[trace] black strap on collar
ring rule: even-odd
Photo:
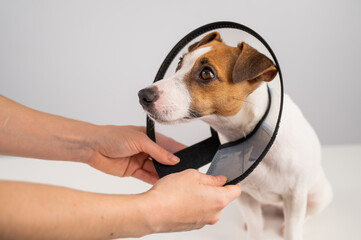
[[[224,28],[238,29],[250,34],[259,40],[267,49],[273,58],[279,74],[281,91],[281,95],[280,110],[276,126],[273,134],[268,144],[262,153],[252,166],[243,174],[239,177],[226,184],[235,184],[249,175],[265,156],[275,140],[277,134],[282,113],[283,99],[283,84],[281,71],[276,57],[272,50],[265,40],[257,33],[251,29],[238,23],[230,22],[214,22],[195,29],[180,40],[168,54],[159,69],[154,81],[154,83],[164,78],[164,76],[170,65],[179,52],[189,43],[197,37],[207,32],[217,29]],[[211,132],[212,136],[174,154],[182,160],[178,164],[171,166],[161,164],[154,160],[154,165],[159,176],[162,177],[169,174],[182,171],[189,168],[198,169],[211,161],[216,153],[220,144],[217,132],[211,128]],[[154,126],[154,121],[147,116],[147,136],[156,142]],[[257,130],[257,126],[249,136]],[[242,139],[235,141],[237,142],[246,140],[242,138]],[[224,146],[235,143],[226,143]],[[259,122],[258,128],[262,121]]]
[[[175,165],[166,165],[159,163],[155,161],[154,162],[155,167],[159,176],[159,177],[163,177],[169,174],[182,171],[188,169],[192,168],[193,169],[197,169],[211,162],[219,147],[220,143],[217,132],[211,129],[212,136],[204,140],[184,149],[180,151],[175,153],[176,156],[180,158],[180,162]]]

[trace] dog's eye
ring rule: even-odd
[[[207,68],[204,68],[201,72],[200,76],[202,80],[211,80],[215,77],[213,72],[210,68],[206,67]]]

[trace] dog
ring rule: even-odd
[[[276,66],[269,58],[248,44],[243,42],[234,47],[226,45],[218,32],[212,32],[207,35],[197,42],[189,46],[188,51],[180,60],[174,75],[159,81],[144,89],[140,90],[138,94],[140,103],[148,115],[157,122],[165,124],[171,124],[198,119],[203,120],[219,133],[221,142],[231,142],[246,136],[253,130],[267,110],[268,102],[267,82],[272,81],[278,73]],[[247,228],[247,235],[249,240],[256,240],[263,239],[263,224],[262,205],[272,205],[283,209],[284,220],[283,231],[285,240],[301,240],[303,233],[303,225],[306,219],[321,212],[332,201],[332,190],[321,165],[321,150],[318,137],[297,106],[288,95],[284,95],[283,113],[278,134],[271,148],[262,161],[248,177],[241,182],[242,194],[239,200],[242,212]]]

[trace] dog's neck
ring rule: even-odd
[[[211,115],[200,118],[208,124],[219,133],[220,137],[221,143],[235,141],[248,135],[256,126],[262,118],[267,110],[268,104],[269,98],[268,100],[267,85],[263,82],[258,88],[247,97],[240,111],[236,114],[232,116],[225,117],[223,116]]]

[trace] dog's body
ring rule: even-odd
[[[270,81],[277,75],[277,70],[270,60],[245,43],[241,43],[235,48],[229,47],[223,43],[218,33],[211,33],[195,44],[189,47],[189,52],[180,63],[176,74],[170,78],[159,81],[149,88],[143,89],[139,94],[141,104],[151,117],[162,123],[172,123],[197,118],[203,120],[215,129],[219,134],[222,142],[234,141],[248,135],[254,128],[264,115],[268,104],[268,98],[266,82]],[[249,239],[262,239],[263,221],[261,205],[265,204],[278,206],[283,208],[285,221],[285,239],[302,239],[303,223],[307,217],[317,214],[328,205],[332,197],[332,191],[321,166],[320,144],[315,133],[299,109],[289,97],[285,94],[283,114],[278,134],[267,155],[257,167],[241,184],[243,191],[240,201],[243,213],[247,226]]]
[[[243,194],[240,199],[243,214],[247,224],[249,239],[262,239],[263,221],[261,209],[261,205],[274,205],[283,208],[285,221],[285,239],[302,239],[302,232],[304,220],[310,216],[316,215],[321,211],[330,203],[332,196],[331,188],[324,174],[321,164],[321,157],[320,144],[315,133],[295,103],[285,94],[283,114],[281,121],[281,125],[276,139],[268,153],[262,161],[252,173],[241,183],[243,190]],[[255,105],[260,104],[261,93],[259,96],[255,97],[255,102],[250,101],[250,105]],[[262,89],[262,96],[267,96],[266,89]]]

